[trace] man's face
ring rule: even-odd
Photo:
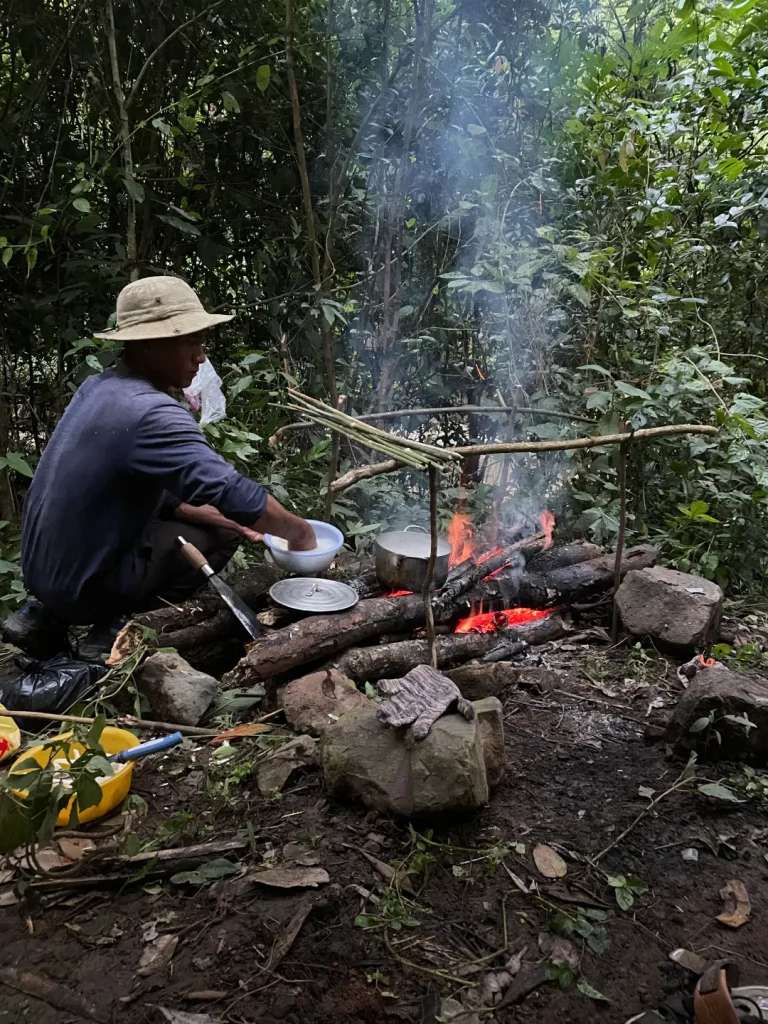
[[[147,343],[143,348],[142,359],[146,371],[155,385],[163,389],[188,387],[206,357],[204,349],[204,331],[171,339],[161,339]]]

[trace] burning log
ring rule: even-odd
[[[595,544],[581,540],[577,540],[571,543],[555,546],[534,554],[526,563],[526,573],[544,573],[580,563],[597,558],[606,553],[604,549]]]
[[[465,593],[477,585],[486,577],[496,572],[512,562],[518,562],[524,551],[539,551],[548,540],[543,532],[501,549],[492,557],[482,561],[473,562],[449,579],[443,587],[436,595],[433,602],[436,617],[442,617],[457,601]]]
[[[444,668],[459,665],[471,659],[481,659],[488,665],[496,661],[504,661],[523,651],[528,646],[535,646],[564,636],[568,630],[561,617],[550,613],[549,618],[495,633],[470,633],[437,637],[438,666]],[[430,643],[420,640],[410,640],[376,646],[351,648],[334,661],[334,667],[356,682],[373,681],[391,676],[403,675],[418,665],[427,663],[430,655]]]
[[[615,554],[607,554],[574,563],[566,563],[550,569],[544,559],[548,552],[531,560],[525,572],[513,570],[486,577],[481,583],[465,596],[466,606],[473,608],[515,604],[535,608],[542,608],[575,603],[597,593],[612,590],[614,582]],[[620,574],[622,578],[631,570],[650,567],[656,564],[659,551],[648,544],[625,550],[621,563]]]

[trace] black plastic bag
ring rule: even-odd
[[[53,713],[64,713],[104,675],[106,670],[102,665],[79,661],[60,655],[44,661],[16,661],[24,673],[14,679],[0,683],[0,703],[12,711],[37,711]]]

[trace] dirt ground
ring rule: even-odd
[[[679,778],[686,761],[670,756],[650,723],[663,721],[681,691],[673,662],[636,648],[563,641],[543,653],[555,684],[543,694],[513,689],[505,694],[506,774],[486,809],[465,821],[407,823],[326,801],[317,769],[294,777],[280,799],[264,801],[255,790],[252,768],[264,741],[245,740],[232,762],[215,765],[201,742],[136,769],[134,789],[147,802],[148,814],[130,824],[131,844],[163,848],[242,836],[248,845],[226,856],[238,869],[289,861],[326,869],[331,881],[315,890],[266,888],[241,874],[202,885],[136,877],[129,886],[66,891],[0,909],[3,943],[0,965],[20,967],[59,982],[96,1007],[95,1019],[123,1024],[275,1022],[322,1024],[341,1021],[477,1022],[620,1022],[690,987],[692,977],[668,958],[680,946],[711,959],[732,956],[741,966],[743,983],[768,983],[768,819],[754,800],[723,811],[697,792],[697,783],[739,773],[734,765],[698,765],[697,780],[666,796],[622,838],[622,833],[650,803],[645,787],[659,795]],[[0,985],[0,1023],[56,1024],[87,1019]],[[730,878],[744,882],[752,904],[752,920],[735,931],[715,921],[723,906],[720,890]],[[148,976],[136,973],[147,942],[164,935],[178,939],[169,964]],[[537,843],[553,846],[568,864],[565,879],[546,880],[531,859]],[[500,1008],[489,1002],[488,976],[509,963],[513,979]],[[607,876],[635,878],[634,905],[622,911]],[[125,820],[118,817],[85,827],[100,844],[124,837],[104,836]],[[400,871],[394,884],[383,879],[364,852]],[[301,911],[309,914],[286,953],[288,923]],[[697,850],[698,861],[682,858],[688,847]]]

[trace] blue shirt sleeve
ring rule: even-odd
[[[207,443],[193,417],[171,399],[149,410],[140,420],[135,435],[133,448],[128,464],[129,473],[152,477],[180,500],[193,505],[211,504],[229,518],[242,525],[250,526],[264,513],[269,493],[262,485],[241,475]]]

